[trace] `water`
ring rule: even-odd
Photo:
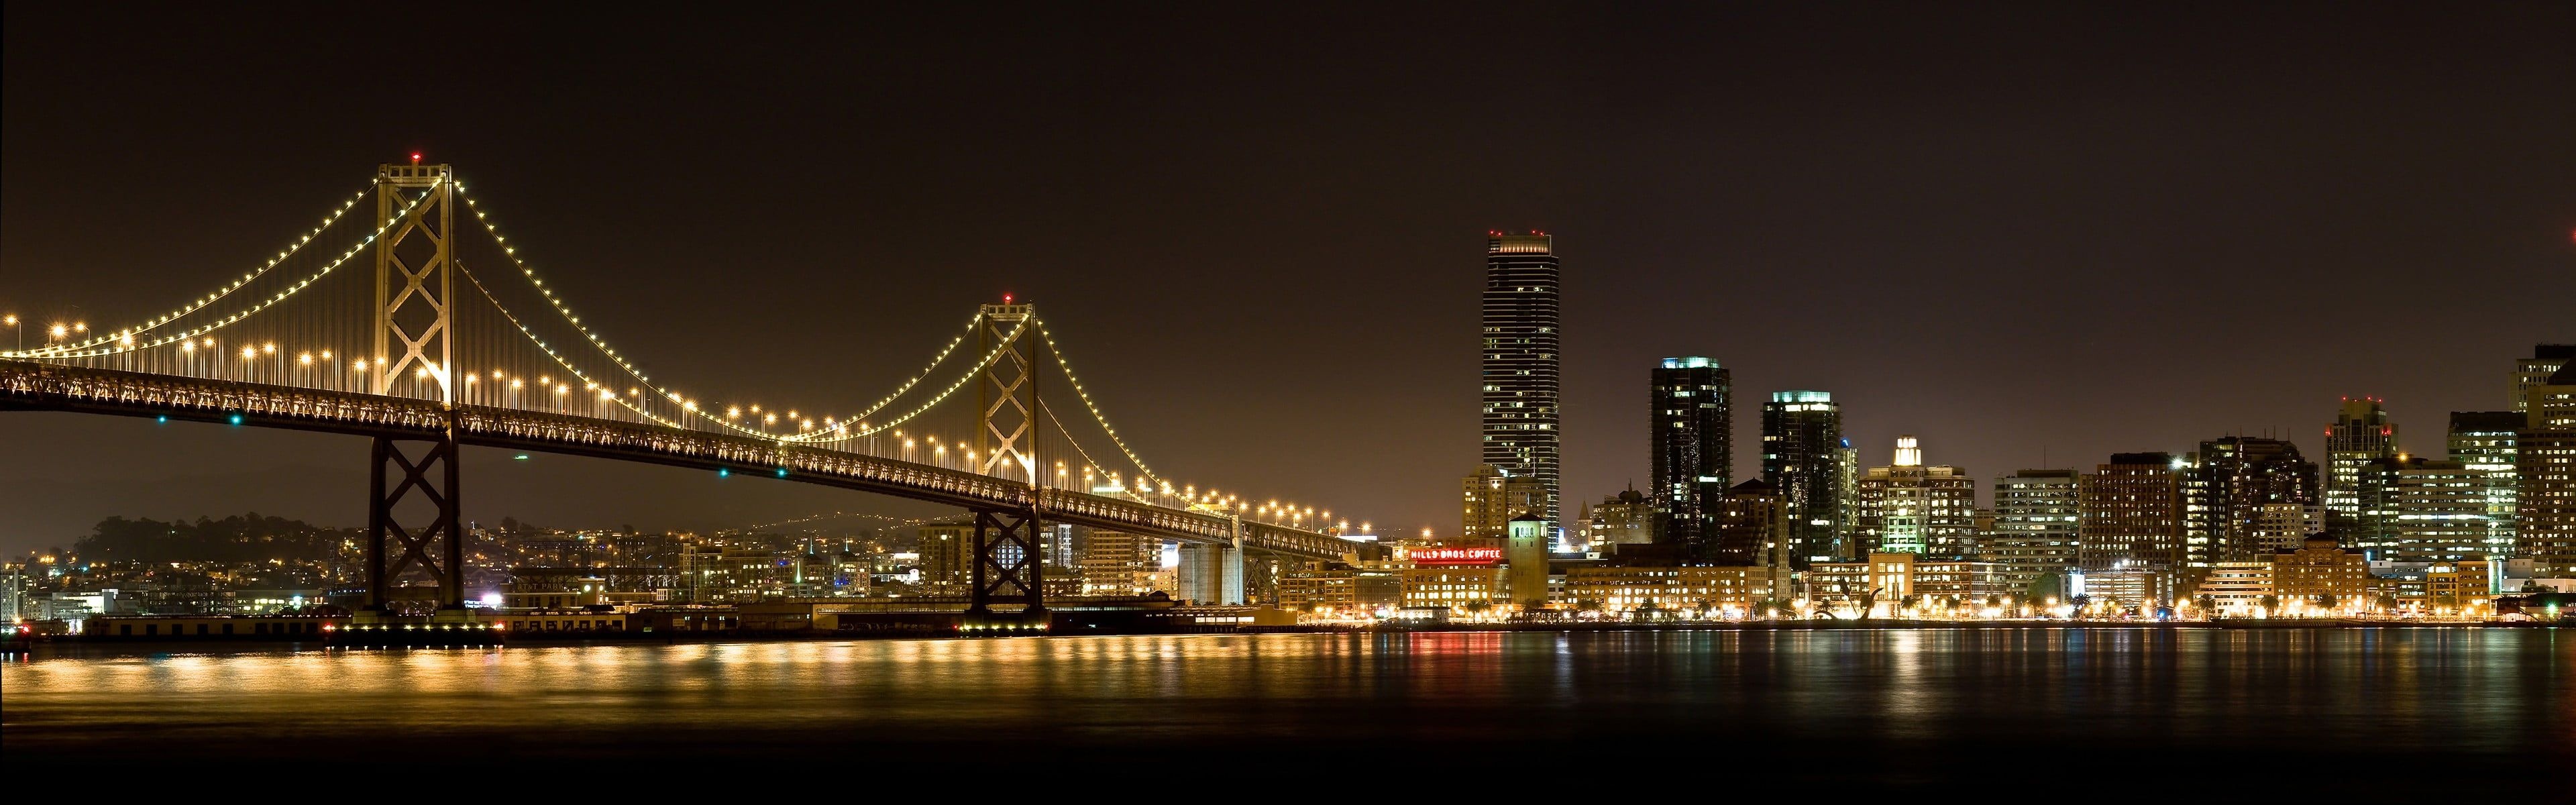
[[[1435,774],[1510,789],[1522,770],[1575,780],[1586,774],[1682,773],[1719,789],[1799,792],[1962,785],[1982,796],[2157,800],[2377,801],[2421,794],[2576,799],[2576,632],[2536,629],[2257,630],[2000,630],[1188,636],[538,647],[485,651],[269,652],[41,658],[0,669],[0,732],[9,772],[149,757],[155,769],[289,757],[538,768],[571,760],[650,770],[661,759],[753,770],[773,765],[899,769],[992,762],[1039,767],[1199,769],[1248,763],[1343,774]]]

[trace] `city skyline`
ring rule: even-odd
[[[264,222],[303,214],[293,203],[199,208],[200,189],[146,179],[183,160],[203,180],[255,199],[308,197],[410,149],[463,165],[536,235],[563,283],[622,302],[591,311],[602,329],[674,357],[667,371],[756,388],[801,366],[762,355],[734,361],[684,360],[713,334],[813,343],[856,332],[897,346],[904,334],[1007,292],[1038,299],[1101,351],[1171,357],[1100,369],[1103,388],[1143,388],[1251,356],[1284,378],[1318,378],[1295,403],[1224,385],[1183,399],[1133,393],[1111,402],[1134,416],[1170,423],[1150,437],[1186,468],[1219,466],[1236,451],[1284,456],[1241,487],[1298,489],[1305,478],[1333,479],[1314,493],[1385,531],[1449,528],[1454,480],[1473,465],[1475,232],[1536,227],[1566,256],[1565,502],[1597,500],[1647,476],[1635,367],[1674,354],[1707,355],[1732,369],[1742,411],[1779,389],[1829,390],[1844,408],[1845,433],[1876,466],[1899,433],[1914,433],[1982,483],[2024,468],[2088,467],[2114,452],[2180,451],[2224,433],[2287,438],[2311,456],[2327,453],[2316,434],[2331,398],[2384,399],[2411,452],[2432,454],[2448,412],[2509,407],[2487,361],[2567,338],[2550,331],[2545,300],[2575,293],[2565,104],[2538,103],[2562,88],[2513,67],[2568,57],[2540,42],[2447,17],[2430,23],[2435,48],[2387,54],[2367,34],[2420,20],[2354,15],[2294,43],[2308,64],[2351,68],[2334,81],[2220,48],[2227,69],[2190,69],[2145,47],[2166,29],[2116,33],[2101,12],[2053,12],[2023,22],[2123,56],[2080,57],[2028,38],[1997,40],[1993,62],[1940,64],[1898,89],[1871,89],[1893,75],[1891,61],[1861,59],[1796,80],[1691,64],[1690,75],[1744,81],[1744,124],[1778,126],[1771,134],[1719,126],[1741,159],[1635,135],[1710,118],[1648,104],[1633,116],[1599,100],[1536,133],[1465,134],[1438,126],[1434,108],[1385,123],[1413,143],[1434,133],[1464,139],[1473,168],[1388,169],[1371,143],[1262,141],[1253,162],[1209,152],[1263,103],[1351,90],[1364,66],[1409,66],[1431,55],[1361,46],[1359,65],[1271,64],[1189,51],[1279,81],[1264,93],[1220,103],[1216,122],[1106,153],[1105,169],[1048,168],[1007,237],[958,224],[969,201],[1003,177],[974,159],[1000,140],[897,151],[928,164],[874,161],[914,194],[902,205],[868,199],[862,273],[823,248],[838,240],[820,225],[854,218],[799,187],[819,143],[784,133],[652,124],[661,116],[571,103],[608,127],[575,127],[547,102],[590,75],[584,66],[486,43],[539,79],[526,88],[473,72],[451,77],[465,103],[524,123],[506,140],[464,120],[373,108],[371,82],[325,75],[310,89],[285,65],[200,77],[201,98],[271,86],[317,100],[292,115],[366,120],[349,130],[291,125],[284,139],[249,124],[184,131],[146,125],[152,106],[100,102],[142,96],[168,76],[153,65],[84,64],[75,32],[43,42],[13,34],[3,304],[31,320],[119,315],[77,284],[85,274],[194,288],[185,282],[201,264],[238,265],[271,246]],[[47,456],[78,449],[92,461],[7,469],[7,505],[39,501],[38,534],[0,536],[11,548],[71,537],[108,513],[158,517],[257,509],[335,523],[358,518],[351,446],[315,436],[238,439],[210,430],[137,431],[131,423],[0,419],[0,438]],[[696,477],[578,464],[596,482],[486,481],[468,505],[563,524],[635,520],[679,529],[847,506],[822,491],[730,489],[710,495]],[[1371,182],[1418,213],[1354,218],[1341,204],[1284,200],[1257,209],[1181,210],[1147,201],[1193,187],[1192,197],[1250,198],[1211,177],[1277,178],[1277,164],[1352,164],[1291,185],[1356,188]],[[1603,46],[1638,31],[1592,31],[1572,44],[1586,69],[1414,78],[1385,97],[1534,78],[1565,96],[1652,100],[1612,89],[1660,63]],[[2265,104],[2290,99],[2305,116],[2241,140],[2118,136],[2043,89],[2097,87],[2115,118],[2155,131],[2154,110],[2176,118],[2275,123]],[[1820,138],[1828,131],[1781,115],[1827,96],[1865,100],[1929,131],[1980,132],[1997,145],[1919,137]],[[1763,23],[1847,47],[1884,40],[1887,22],[1843,25],[1775,9],[1713,15],[1694,24]],[[919,120],[889,119],[879,144],[921,143],[958,109],[925,90],[894,91]],[[2332,325],[2361,319],[2442,321],[2420,337],[2331,350]],[[1277,304],[1241,305],[1229,290],[1181,292],[1197,274],[1276,279]],[[657,163],[738,204],[652,191],[619,165]],[[1117,293],[1188,310],[1181,339],[1122,317]],[[235,46],[192,41],[186,17],[138,23],[128,33],[174,53]],[[1004,240],[1085,244],[1119,264],[1020,253]],[[1205,98],[1224,79],[1142,81],[1136,96]],[[2415,131],[2415,140],[2346,142],[2316,135],[2336,124]],[[1614,199],[1602,183],[1654,161],[1671,177]],[[1070,117],[1090,122],[1057,131],[1087,143],[1130,131],[1129,117]],[[2436,89],[2376,80],[2443,60],[2459,72]],[[758,278],[822,277],[834,292],[781,300]],[[2202,311],[2197,290],[2266,304],[2267,318]],[[175,261],[161,245],[115,235],[158,221],[176,242],[205,245]],[[1437,52],[1468,45],[1424,19],[1390,20]],[[2440,147],[2464,121],[2512,120],[2475,148]],[[53,65],[78,64],[91,81],[78,96],[42,84]],[[1151,238],[1135,227],[1159,215],[1212,233],[1177,239]],[[318,59],[340,46],[290,25],[273,35]],[[2054,168],[2070,160],[2125,181],[2068,186]],[[250,121],[258,110],[173,99],[212,120]],[[788,104],[787,113],[814,123],[850,119],[831,103]],[[912,53],[974,53],[986,45],[930,35]],[[1081,62],[1088,79],[1135,78],[1129,62]],[[41,30],[57,11],[11,9],[12,31]],[[864,362],[849,366],[851,388],[906,370]],[[1206,18],[1230,42],[1258,41],[1241,18]],[[695,301],[765,313],[739,319],[682,313]],[[756,393],[827,399],[838,380]],[[1535,172],[1491,171],[1509,153],[1544,156]],[[597,65],[644,59],[645,51],[600,45]],[[2239,20],[2249,33],[2293,24],[2286,13]],[[2206,90],[2189,98],[2150,91],[2150,77]],[[1758,477],[1758,454],[1735,451],[1734,478]],[[2088,322],[2123,321],[2133,338],[2088,334]],[[2001,145],[2058,144],[2058,164]],[[1060,150],[1003,160],[1004,167],[1059,163]],[[907,300],[896,309],[848,303],[863,292]],[[777,64],[717,75],[735,90]],[[1322,340],[1309,349],[1267,334],[1301,330]],[[2505,295],[2444,294],[2448,286],[2522,289]],[[757,243],[749,266],[716,250]],[[748,282],[697,282],[700,265]]]

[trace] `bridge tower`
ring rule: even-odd
[[[420,165],[416,154],[411,164],[384,164],[378,169],[376,222],[383,235],[376,243],[372,392],[400,396],[430,396],[449,407],[445,430],[433,438],[374,438],[369,522],[367,609],[378,614],[386,612],[404,575],[417,567],[436,584],[435,603],[442,613],[462,612],[465,555],[458,500],[458,462],[451,373],[453,175],[451,165]]]
[[[1043,483],[1040,439],[1039,374],[1044,342],[1028,330],[1034,325],[1031,305],[1007,303],[983,305],[978,354],[995,356],[978,379],[977,471],[997,477],[1022,477],[1030,485],[1024,506],[1008,509],[979,509],[975,513],[969,623],[994,622],[993,605],[1019,605],[1016,620],[1025,625],[1043,625],[1047,616],[1043,601],[1042,525],[1037,510]]]

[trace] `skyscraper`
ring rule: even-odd
[[[2182,463],[2169,453],[2113,453],[2109,461],[2081,478],[2078,564],[2089,574],[2130,570],[2150,574],[2157,578],[2158,597],[2169,597],[2178,563],[2183,559],[2184,511]]]
[[[1844,526],[1846,501],[1842,476],[1843,446],[1840,411],[1829,392],[1796,390],[1772,393],[1762,413],[1762,477],[1785,499],[1794,564],[1803,570],[1814,557],[1841,555],[1835,539]]]
[[[1544,233],[1514,234],[1490,232],[1488,243],[1487,272],[1482,311],[1482,452],[1484,462],[1502,468],[1512,476],[1534,479],[1543,492],[1544,517],[1551,523],[1559,522],[1559,353],[1560,267],[1552,251],[1552,238]]]
[[[2517,411],[2527,411],[2527,391],[2534,386],[2545,385],[2556,372],[2572,362],[2576,362],[2576,344],[2535,344],[2532,357],[2517,360],[2513,398],[2512,403]]]
[[[1786,571],[1791,565],[1786,501],[1773,486],[1758,478],[1732,486],[1717,503],[1711,538],[1705,542],[1709,550],[1695,556],[1695,560],[1726,566],[1755,566],[1776,567]]]
[[[1728,370],[1706,357],[1665,358],[1652,373],[1650,391],[1651,495],[1667,519],[1663,538],[1702,553],[1713,528],[1717,507],[1731,485],[1731,386]]]
[[[1959,556],[1975,551],[1976,485],[1974,479],[1955,466],[1925,466],[1918,440],[1910,434],[1898,437],[1891,466],[1873,468],[1857,482],[1856,516],[1859,539],[1879,552]]]
[[[1980,559],[2002,564],[2008,583],[2016,589],[2027,589],[2041,577],[2064,573],[2076,561],[2079,506],[2078,474],[2075,470],[2025,469],[1994,481],[1992,529],[1980,545]]]
[[[2451,563],[2484,558],[2487,536],[2486,473],[2468,468],[2461,462],[2410,457],[2398,457],[2372,463],[2364,472],[2383,475],[2384,481],[2375,485],[2382,500],[2365,502],[2365,510],[2387,510],[2385,541],[2360,545],[2370,560]]]
[[[2302,545],[2305,533],[2278,533],[2284,523],[2300,523],[2298,518],[2285,518],[2283,506],[2318,506],[2319,467],[2302,457],[2295,444],[2286,440],[2235,436],[2201,442],[2199,452],[2185,461],[2187,494],[2184,564],[2196,578],[2223,562],[2255,560],[2279,549]]]
[[[2484,472],[2486,481],[2485,499],[2488,529],[2485,552],[2494,558],[2511,557],[2515,551],[2519,473],[2517,465],[2518,434],[2529,418],[2522,411],[2488,411],[2484,412],[2451,412],[2447,444],[2449,460],[2461,462],[2467,468]]]
[[[2329,462],[2323,495],[2329,529],[2337,534],[2344,545],[2362,544],[2377,539],[2381,524],[2376,520],[2364,521],[2363,499],[2378,493],[2362,488],[2373,479],[2364,470],[2370,463],[2395,457],[2396,430],[2377,398],[2347,398],[2343,398],[2336,421],[2326,431]]]

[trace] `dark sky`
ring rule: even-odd
[[[978,304],[1008,292],[1037,301],[1101,400],[1146,457],[1180,478],[1328,506],[1398,528],[1455,528],[1456,479],[1475,462],[1477,293],[1484,231],[1534,227],[1556,234],[1566,270],[1566,497],[1594,500],[1645,474],[1646,369],[1663,355],[1708,354],[1735,372],[1739,477],[1753,473],[1763,394],[1793,387],[1835,391],[1866,464],[1881,464],[1898,432],[1981,477],[2275,427],[2314,453],[2339,395],[2385,396],[2409,449],[2437,451],[2446,411],[2506,407],[2508,370],[2538,340],[2576,340],[2576,13],[2570,4],[2100,4],[1116,5],[869,7],[845,17],[721,17],[641,6],[547,16],[264,4],[214,7],[9,3],[0,171],[0,310],[110,324],[163,310],[252,265],[387,162],[417,148],[454,165],[597,328],[660,378],[824,409],[867,398],[914,370]],[[187,516],[253,510],[343,524],[362,522],[365,444],[357,439],[52,414],[0,415],[0,549],[68,542],[105,514]],[[467,515],[577,526],[712,527],[895,504],[843,493],[550,456],[523,464],[479,454],[468,463]]]

